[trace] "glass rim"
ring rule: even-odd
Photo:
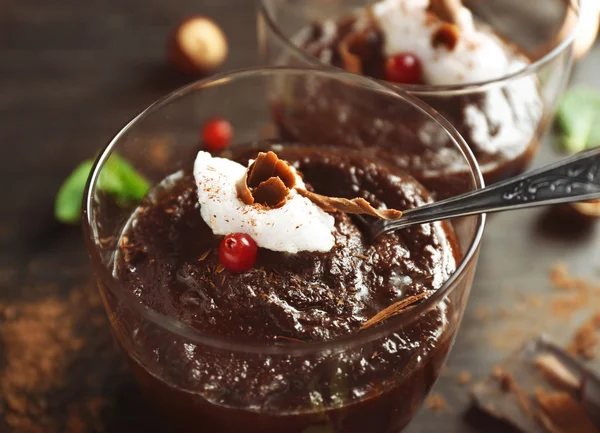
[[[288,67],[265,67],[241,69],[217,74],[209,78],[198,80],[179,88],[151,104],[124,126],[98,154],[86,183],[83,202],[82,223],[86,245],[96,277],[116,282],[111,272],[102,264],[92,228],[95,222],[91,220],[93,201],[93,188],[96,184],[102,168],[124,136],[139,122],[174,100],[200,89],[237,79],[270,74],[314,74],[336,80],[360,85],[364,89],[400,99],[403,103],[407,103],[428,117],[444,130],[466,159],[475,189],[482,188],[484,184],[483,176],[473,153],[463,138],[449,122],[432,108],[413,95],[373,79],[342,71],[328,70],[320,68]],[[390,331],[413,321],[436,307],[452,292],[466,272],[475,265],[476,255],[482,239],[486,218],[485,213],[472,217],[477,218],[475,233],[457,268],[437,291],[413,308],[406,312],[391,318],[381,325],[326,341],[312,342],[290,342],[283,345],[255,341],[250,342],[204,333],[176,319],[160,313],[145,305],[129,291],[117,284],[109,284],[107,288],[122,302],[137,312],[145,319],[173,333],[189,340],[221,350],[267,354],[287,354],[296,356],[309,353],[332,351],[355,346],[379,339],[390,333]]]
[[[576,22],[571,30],[560,43],[542,57],[514,72],[489,80],[459,84],[443,85],[404,84],[394,83],[395,87],[417,94],[427,95],[443,92],[458,93],[483,90],[505,82],[515,80],[532,74],[548,63],[573,44],[581,23],[581,0],[565,0],[566,9],[576,13]],[[282,33],[274,18],[269,12],[266,4],[267,0],[260,0],[258,12],[265,20],[268,26],[275,36],[285,46],[309,64],[330,69],[341,69],[326,63],[307,53],[301,49]]]

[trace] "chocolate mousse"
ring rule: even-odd
[[[538,133],[545,128],[547,121],[537,79],[534,74],[499,82],[491,86],[467,87],[472,84],[501,79],[523,69],[532,63],[523,51],[475,20],[468,9],[457,0],[383,0],[336,21],[318,22],[300,32],[291,42],[322,62],[348,71],[402,85],[411,85],[409,90],[444,116],[461,134],[474,152],[488,183],[515,175],[525,170],[538,147]],[[351,118],[337,134],[335,144],[350,147],[389,147],[401,134],[393,129],[404,127],[411,119],[397,126],[377,123],[377,111],[385,113],[387,106],[366,114],[355,106],[349,106],[325,88],[312,93],[309,88],[304,106],[312,107],[296,117],[288,116],[281,119],[281,126],[290,139],[302,138],[298,134],[307,118],[318,123],[344,116]],[[456,161],[462,160],[456,148],[434,137],[424,140],[425,146],[446,146],[447,169]],[[428,122],[414,118],[412,127],[428,136]],[[325,141],[332,139],[329,131],[317,128],[317,133],[329,133]],[[418,159],[416,154],[410,166]],[[405,161],[405,154],[398,158]]]
[[[413,308],[441,287],[456,268],[462,256],[452,226],[447,221],[421,225],[373,239],[365,229],[365,218],[397,218],[401,211],[430,202],[433,194],[403,169],[370,155],[336,148],[266,145],[250,146],[225,153],[230,159],[216,158],[200,151],[193,170],[174,173],[153,189],[133,213],[123,232],[113,274],[142,304],[206,336],[267,347],[295,347],[360,335]],[[308,432],[373,433],[396,432],[405,426],[434,382],[449,349],[455,329],[447,324],[455,313],[451,303],[445,301],[412,322],[368,343],[339,350],[273,356],[250,351],[221,350],[134,322],[136,346],[131,360],[138,378],[161,409],[184,431],[196,428],[209,432],[304,433]],[[235,226],[252,239],[245,249],[256,255],[245,270],[230,268],[221,255],[224,243]],[[277,153],[258,154],[258,150]]]

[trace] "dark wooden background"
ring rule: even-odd
[[[64,374],[43,396],[24,393],[32,408],[33,427],[15,427],[8,422],[14,410],[29,411],[7,401],[8,395],[0,395],[0,432],[167,432],[146,406],[118,351],[112,346],[106,323],[86,319],[103,315],[93,288],[88,288],[90,268],[79,228],[64,227],[54,222],[52,214],[53,197],[62,180],[79,161],[91,156],[113,136],[121,126],[152,101],[188,81],[164,65],[164,43],[169,30],[188,14],[199,13],[209,15],[223,27],[229,39],[231,53],[223,69],[254,65],[258,62],[255,39],[255,3],[250,0],[150,0],[142,1],[100,0],[51,2],[40,0],[0,0],[0,287],[0,305],[20,306],[54,297],[64,299],[81,289],[89,302],[70,306],[81,311],[74,325],[85,341],[83,348],[69,358]],[[596,306],[593,302],[569,318],[554,318],[548,308],[555,294],[548,280],[548,269],[558,261],[567,263],[574,274],[600,280],[600,224],[585,226],[561,220],[542,209],[492,216],[487,229],[472,297],[457,344],[435,390],[449,402],[448,410],[437,414],[425,408],[407,431],[411,433],[464,433],[508,431],[469,408],[469,386],[458,386],[456,376],[467,370],[477,379],[486,375],[495,363],[530,337],[546,331],[562,344]],[[574,82],[597,84],[599,48],[576,69]],[[560,157],[553,151],[553,137],[548,137],[535,164],[540,164]],[[0,354],[9,355],[10,346],[0,343]],[[84,402],[99,401],[95,412]],[[0,314],[0,326],[5,326],[10,319]],[[543,302],[530,302],[538,294]]]

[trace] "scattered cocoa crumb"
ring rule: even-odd
[[[505,318],[510,317],[511,314],[509,309],[506,307],[500,307],[498,311],[498,316],[501,318]]]
[[[435,413],[438,414],[449,411],[449,407],[446,399],[441,395],[437,393],[430,394],[425,403],[426,407]]]
[[[474,315],[475,319],[479,321],[483,321],[489,318],[491,314],[491,309],[487,306],[480,306],[475,309]]]
[[[457,377],[457,381],[459,385],[465,385],[469,384],[472,380],[472,376],[469,372],[465,371],[462,371]]]
[[[557,263],[550,268],[550,278],[553,285],[556,289],[565,290],[588,289],[592,286],[589,280],[582,278],[574,277],[569,274],[567,265],[563,263]]]
[[[567,349],[569,353],[587,360],[592,360],[595,356],[595,350],[598,343],[598,336],[597,332],[600,327],[600,312],[597,312],[577,329]]]
[[[551,303],[552,314],[556,317],[563,318],[569,318],[580,310],[588,306],[590,301],[590,294],[588,290],[579,288],[575,290],[570,290],[567,295],[554,298]]]
[[[504,374],[504,372],[500,366],[495,366],[492,368],[491,375],[492,377],[498,379],[502,378],[502,377]]]

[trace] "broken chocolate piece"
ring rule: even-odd
[[[577,401],[568,392],[549,392],[542,390],[537,390],[535,397],[541,411],[545,416],[543,423],[546,429],[553,433],[598,433],[597,428],[593,425],[581,403]]]
[[[580,384],[576,376],[562,363],[553,355],[545,353],[538,356],[535,360],[535,364],[545,376],[547,381],[552,384],[557,388],[574,392],[579,388]]]
[[[507,422],[521,431],[528,433],[598,433],[600,413],[600,380],[575,359],[569,356],[565,351],[542,337],[529,343],[522,349],[505,360],[499,368],[503,374],[493,374],[473,387],[473,401],[475,406],[494,417]],[[565,424],[564,419],[580,418],[577,422],[569,421]],[[554,407],[561,402],[560,412]],[[589,431],[590,425],[595,429]]]
[[[324,196],[300,188],[296,188],[297,192],[302,196],[307,198],[325,211],[332,212],[343,212],[349,214],[364,214],[373,216],[387,220],[393,220],[401,217],[402,213],[401,211],[393,209],[378,210],[372,207],[365,199],[361,198],[348,199]]]

